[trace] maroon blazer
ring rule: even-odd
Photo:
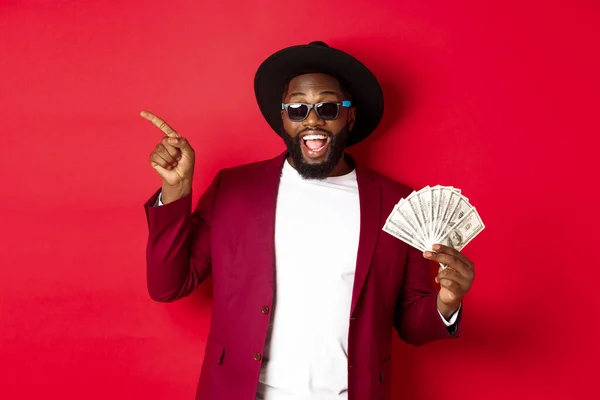
[[[275,264],[274,238],[276,197],[285,153],[273,159],[222,170],[218,173],[192,213],[191,195],[160,207],[154,207],[158,192],[145,205],[149,230],[147,250],[147,286],[152,300],[170,302],[188,295],[211,274],[213,278],[213,312],[196,399],[209,400],[254,400],[257,386],[273,301]],[[350,400],[389,399],[392,332],[394,327],[405,342],[419,345],[435,340],[458,336],[458,330],[450,334],[437,312],[437,291],[433,285],[428,262],[419,251],[382,231],[385,220],[397,202],[411,193],[411,189],[362,166],[356,165],[360,204],[360,235],[351,307],[348,344],[348,394]]]

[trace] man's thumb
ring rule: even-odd
[[[188,142],[185,138],[181,137],[171,137],[169,138],[168,139],[168,143],[173,146],[180,149],[183,152],[181,153],[191,150],[191,148]]]

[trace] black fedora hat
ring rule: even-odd
[[[351,93],[353,106],[356,107],[356,121],[349,137],[347,146],[351,146],[361,141],[367,137],[376,129],[383,115],[383,95],[380,85],[371,71],[357,59],[342,51],[328,46],[323,42],[318,41],[303,45],[292,46],[281,50],[268,57],[259,67],[255,75],[254,84],[255,95],[260,109],[267,122],[277,134],[282,135],[281,107],[283,88],[292,78],[299,75],[310,73],[323,73],[337,78],[342,86]]]

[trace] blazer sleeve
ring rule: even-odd
[[[191,213],[192,194],[165,205],[154,207],[160,191],[156,192],[144,206],[146,214],[149,233],[146,251],[146,264],[147,286],[150,297],[155,301],[164,302],[171,302],[188,295],[211,274],[210,239],[210,222],[213,208],[220,180],[221,173],[218,173],[207,190],[202,195],[193,213]]]
[[[430,273],[429,261],[423,257],[421,252],[409,245],[406,262],[403,284],[396,304],[394,326],[402,340],[409,344],[420,345],[433,341],[448,338],[458,337],[460,322],[460,314],[450,334],[437,309],[437,298],[438,290],[434,287]]]

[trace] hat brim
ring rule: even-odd
[[[282,134],[281,107],[283,86],[294,76],[309,73],[323,73],[336,77],[352,95],[352,102],[356,110],[356,121],[348,139],[348,147],[360,142],[370,135],[377,127],[383,115],[383,95],[382,90],[377,80],[371,71],[357,59],[342,51],[329,47],[310,45],[300,45],[286,48],[275,53],[265,60],[258,69],[255,76],[254,85],[256,99],[261,112],[270,126],[278,135]]]

